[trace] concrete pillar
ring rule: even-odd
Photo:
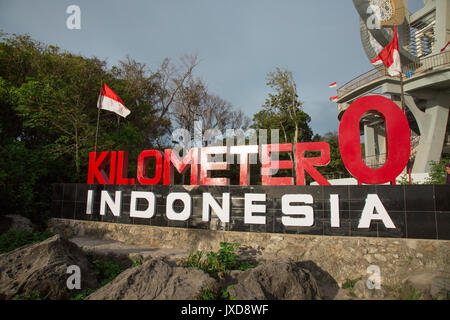
[[[364,132],[365,152],[366,164],[370,166],[370,164],[376,161],[376,146],[375,135],[375,131],[374,127],[368,126],[366,123],[364,126]]]
[[[427,107],[425,113],[428,117],[427,121],[423,123],[423,130],[421,127],[421,138],[413,168],[413,173],[420,173],[429,172],[430,168],[430,161],[439,161],[441,156],[446,134],[449,111],[449,107],[450,95],[442,92],[427,103]]]
[[[450,0],[436,0],[436,16],[435,35],[436,39],[435,47],[433,53],[439,53],[442,48],[450,41]]]
[[[386,143],[385,130],[384,126],[379,125],[375,128],[375,132],[376,136],[375,135],[376,141],[376,149],[378,157],[377,156],[378,161],[384,163],[386,159],[386,152],[387,154]]]

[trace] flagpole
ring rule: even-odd
[[[406,117],[406,109],[404,95],[404,89],[403,74],[403,70],[401,64],[400,67],[400,75],[399,73],[400,81],[401,97],[401,101],[402,111],[405,115]],[[411,166],[410,159],[409,159],[407,167],[407,169],[409,184],[412,184],[411,173]],[[396,28],[393,29],[396,31]]]
[[[96,130],[95,141],[95,145],[94,152],[96,153],[98,138],[99,123],[100,115],[100,109],[98,105],[97,106],[98,111],[97,118]],[[103,81],[101,79],[101,84],[99,98],[101,95],[103,85]]]
[[[118,136],[120,136],[120,117],[121,116],[117,115],[117,119],[118,131]]]
[[[404,73],[400,72],[400,81],[401,95],[401,99],[402,111],[406,114],[405,104],[404,99],[404,89],[403,78],[403,74]]]

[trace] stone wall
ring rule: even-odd
[[[367,266],[376,265],[380,267],[382,286],[398,286],[409,276],[429,271],[450,274],[450,240],[434,240],[378,238],[325,236],[221,231],[134,225],[53,218],[49,224],[50,230],[68,237],[83,236],[115,240],[131,244],[162,248],[209,251],[218,249],[220,242],[239,243],[243,254],[256,260],[284,259],[288,258],[298,261],[311,261],[332,276],[339,285],[346,281],[361,278],[368,279]]]

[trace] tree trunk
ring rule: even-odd
[[[298,141],[299,129],[297,120],[296,105],[295,96],[296,98],[296,85],[291,73],[291,75],[290,80],[292,84],[292,114],[290,113],[291,119],[293,113],[293,119],[295,126],[295,132],[293,144],[293,152],[294,156],[293,167],[293,175],[294,185],[297,185],[296,169],[295,165],[297,160],[296,157],[296,144]]]
[[[292,169],[291,168],[292,175],[294,179],[294,186],[295,184],[295,164],[294,159],[295,161],[295,155],[293,159],[293,154],[292,152],[288,152],[289,156],[290,159],[293,164]],[[286,143],[288,142],[286,132],[284,127],[282,123],[280,123],[282,128]],[[295,143],[294,145],[294,156],[295,154]]]
[[[296,121],[295,126],[295,133],[293,147],[294,160],[293,161],[293,171],[294,185],[298,184],[297,183],[296,171],[296,167],[295,167],[297,159],[296,156],[296,144],[298,141],[298,135],[299,133],[298,124]]]

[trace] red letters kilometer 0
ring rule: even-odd
[[[180,159],[172,149],[166,149],[163,153],[157,150],[145,150],[138,156],[137,171],[137,180],[140,185],[173,184],[174,170],[180,173],[185,173],[190,167],[190,185],[229,185],[229,178],[211,178],[209,172],[216,170],[229,170],[229,164],[225,162],[208,162],[209,155],[224,155],[231,154],[238,155],[240,160],[240,185],[250,185],[249,155],[261,152],[261,185],[294,185],[294,177],[275,177],[271,175],[272,169],[291,169],[295,164],[296,180],[296,185],[305,185],[305,171],[320,185],[330,184],[314,167],[327,165],[330,161],[330,149],[327,142],[311,142],[305,143],[288,144],[281,144],[225,146],[218,146],[198,148],[192,148],[184,158]],[[373,184],[379,184],[394,181],[401,173],[409,161],[411,144],[409,124],[406,117],[397,104],[382,96],[375,95],[359,98],[347,108],[341,120],[339,130],[339,146],[342,159],[347,169],[360,183]],[[107,151],[99,153],[90,152],[87,184],[116,184],[121,185],[136,184],[136,178],[127,178],[128,172],[128,153],[124,151]],[[385,164],[381,168],[373,169],[367,166],[362,159],[360,140],[360,120],[367,112],[376,112],[385,120],[387,158]],[[288,160],[272,160],[270,155],[274,152],[295,152],[295,162]],[[154,158],[156,164],[154,173],[149,177],[148,166],[149,158]],[[306,151],[312,151],[321,152],[319,157],[305,157]],[[105,169],[108,163],[110,164],[109,174],[106,174]]]

